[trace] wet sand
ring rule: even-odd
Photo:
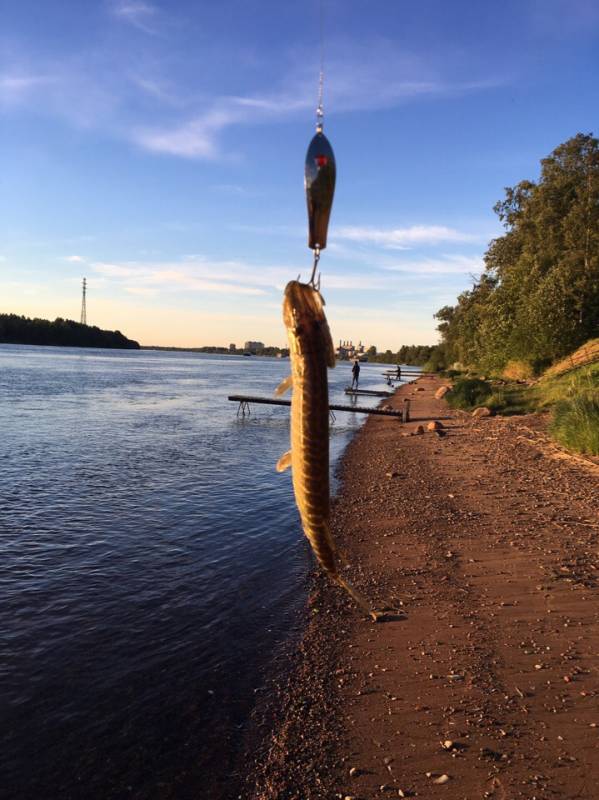
[[[396,419],[371,417],[350,445],[341,464],[341,489],[334,506],[333,534],[348,565],[347,575],[374,603],[391,605],[401,612],[395,620],[376,624],[366,619],[337,587],[315,572],[304,634],[288,654],[284,676],[275,682],[254,716],[254,741],[262,742],[246,765],[244,800],[374,799],[412,796],[452,800],[532,798],[596,798],[599,794],[599,474],[597,461],[566,458],[543,435],[545,421],[538,417],[475,419],[434,399],[437,379],[423,379],[402,388],[389,402],[398,409],[409,395],[414,418],[441,420],[442,432],[406,437],[418,421],[402,426]]]

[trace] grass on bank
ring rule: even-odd
[[[454,381],[453,390],[445,397],[452,407],[470,410],[480,406],[486,406],[498,414],[511,415],[545,411],[553,412],[549,431],[557,442],[578,452],[599,456],[599,362],[557,376],[549,375],[532,384],[517,383],[503,380],[489,380],[455,373],[450,376]]]
[[[559,443],[578,452],[590,455],[599,455],[599,363],[588,367],[581,368],[560,377],[549,377],[540,381],[536,387],[545,406],[552,406],[553,412],[550,427],[550,433]]]

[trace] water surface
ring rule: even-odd
[[[248,716],[274,652],[292,631],[305,600],[305,578],[312,562],[294,507],[289,473],[277,475],[273,465],[289,445],[288,408],[255,405],[249,418],[239,418],[227,394],[269,395],[290,368],[287,360],[144,351],[117,351],[1,345],[0,352],[0,686],[2,789],[10,799],[190,798],[227,796],[235,754]],[[339,413],[332,430],[333,463],[364,416]],[[350,381],[349,363],[330,372],[332,402],[346,402],[341,390]],[[363,387],[382,388],[382,365],[365,364],[361,374]],[[376,404],[376,398],[360,400],[361,405]]]

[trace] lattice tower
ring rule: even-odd
[[[82,284],[82,294],[81,317],[81,324],[87,325],[86,304],[86,279],[84,276]]]

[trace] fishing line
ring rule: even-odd
[[[324,119],[323,99],[324,85],[324,0],[320,0],[319,6],[320,26],[320,65],[318,91],[318,102],[316,114],[317,116],[317,122],[316,127],[317,131],[322,131]]]
[[[316,131],[307,150],[304,173],[309,227],[308,247],[314,251],[311,276],[308,285],[317,290],[317,272],[322,251],[326,248],[328,226],[334,194],[336,177],[336,168],[334,152],[323,131],[324,121],[325,45],[324,40],[324,0],[319,0],[319,66],[316,117]]]

